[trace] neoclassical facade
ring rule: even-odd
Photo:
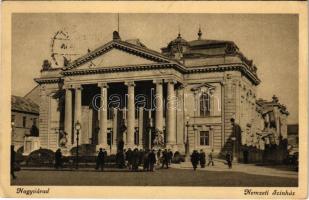
[[[77,59],[64,62],[63,67],[52,67],[48,61],[44,61],[41,77],[34,79],[40,86],[40,139],[41,147],[54,150],[58,148],[69,149],[76,146],[76,132],[75,127],[76,121],[80,122],[79,140],[81,145],[85,144],[105,148],[112,154],[116,152],[119,141],[123,141],[125,148],[148,148],[153,146],[159,133],[163,135],[163,146],[181,152],[203,149],[209,152],[212,148],[217,155],[231,149],[232,126],[229,119],[234,118],[244,131],[248,124],[253,124],[257,114],[256,93],[256,88],[260,81],[257,75],[257,69],[253,62],[245,57],[234,42],[203,39],[200,29],[196,40],[186,41],[180,34],[159,52],[151,50],[138,40],[122,40],[116,30],[111,41]]]

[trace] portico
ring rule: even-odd
[[[64,129],[69,139],[68,146],[72,147],[76,145],[76,139],[72,124],[78,121],[84,124],[88,124],[83,120],[91,118],[82,115],[92,115],[91,120],[96,122],[92,122],[90,128],[82,127],[80,134],[81,142],[97,145],[97,148],[113,149],[113,153],[117,149],[117,145],[120,140],[124,140],[125,148],[131,148],[138,147],[145,148],[149,139],[144,139],[149,137],[146,129],[150,120],[154,121],[154,129],[151,133],[155,135],[155,130],[165,132],[166,138],[166,146],[177,151],[176,124],[176,119],[175,115],[176,111],[175,86],[178,82],[170,78],[161,79],[157,78],[146,80],[130,80],[122,82],[119,80],[110,80],[98,81],[96,84],[92,82],[76,84],[64,81],[65,95],[65,108],[64,121],[66,125]],[[92,90],[100,92],[92,95],[86,93]],[[92,112],[81,112],[87,108]],[[95,113],[98,117],[92,117]],[[95,134],[95,130],[100,130],[96,133]],[[165,111],[166,117],[163,116]],[[95,140],[96,136],[99,139]]]

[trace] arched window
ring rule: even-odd
[[[210,116],[210,96],[207,92],[203,92],[200,97],[200,116]]]

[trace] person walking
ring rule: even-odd
[[[139,158],[140,156],[139,157],[139,152],[137,148],[135,148],[132,154],[132,159],[131,157],[132,161],[132,171],[138,171]]]
[[[160,166],[161,156],[161,149],[159,149],[156,155],[157,157],[156,156],[157,161],[157,165]]]
[[[132,164],[133,150],[132,152],[131,148],[129,148],[126,153],[126,159],[128,164],[127,165],[130,171],[131,169],[132,171]]]
[[[99,151],[96,162],[96,170],[98,170],[100,168],[102,172],[104,170],[105,158],[105,153],[101,147],[99,150]]]
[[[173,153],[170,148],[168,151],[168,164],[170,165],[172,161],[173,155]]]
[[[198,150],[194,150],[191,156],[191,162],[194,170],[195,172],[199,161],[199,155],[197,151]]]
[[[138,161],[138,166],[142,165],[144,162],[143,163],[144,159],[144,155],[147,153],[142,149],[140,149],[138,153],[139,156]]]
[[[15,158],[16,154],[14,150],[14,146],[12,144],[11,146],[11,159],[10,172],[13,179],[16,179],[17,178],[14,172],[15,172],[15,167],[16,163],[15,162]]]
[[[62,168],[62,155],[61,150],[59,147],[55,153],[55,167],[56,169],[61,168]]]
[[[156,156],[154,150],[153,150],[148,154],[149,166],[149,170],[153,172],[154,170],[154,166],[156,162]]]
[[[202,150],[204,149],[201,149],[199,155],[200,164],[201,168],[205,168],[206,160],[206,156],[204,151]]]
[[[169,168],[168,164],[169,160],[169,156],[167,150],[168,149],[165,149],[162,154],[163,154],[162,157],[163,161],[162,162],[162,167],[160,168],[164,168],[165,165],[167,169]]]
[[[209,160],[207,165],[210,166],[208,165],[212,164],[212,166],[214,166],[213,155],[213,151],[215,150],[212,149],[208,156],[208,160]]]
[[[227,152],[226,156],[226,160],[229,168],[230,170],[232,167],[232,158],[233,160],[232,155],[230,152]]]
[[[148,171],[149,169],[149,150],[147,150],[143,156],[143,169],[144,171]]]

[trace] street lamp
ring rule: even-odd
[[[186,123],[186,130],[187,128],[186,133],[187,131],[186,138],[186,143],[185,146],[186,144],[185,148],[186,154],[186,159],[189,160],[190,158],[189,142],[189,125],[190,127],[189,122],[188,120]]]
[[[79,149],[79,132],[81,128],[81,125],[78,120],[75,124],[76,136],[77,145],[76,152],[76,169],[78,169],[78,163]]]

